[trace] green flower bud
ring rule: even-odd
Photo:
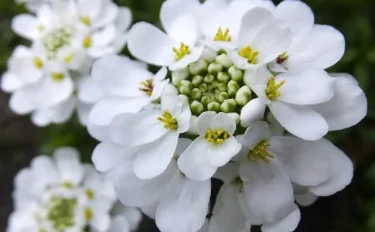
[[[235,113],[227,113],[226,115],[234,119],[237,125],[238,124],[240,123],[240,115],[239,114],[234,112]]]
[[[242,86],[237,92],[235,98],[236,103],[240,106],[244,106],[250,101],[252,93],[250,88],[247,86]]]
[[[200,100],[202,96],[202,93],[198,88],[194,88],[191,92],[191,98],[195,100]]]
[[[193,86],[191,82],[186,80],[182,80],[179,85],[179,89],[178,87],[180,93],[186,95],[190,95],[193,88]]]
[[[207,92],[208,88],[207,84],[205,83],[203,83],[199,85],[199,88],[202,93],[203,93]]]
[[[230,68],[233,64],[232,60],[229,57],[226,53],[224,53],[222,54],[218,56],[217,56],[215,61],[220,64],[224,67],[226,68]]]
[[[208,67],[208,72],[211,74],[216,75],[220,72],[222,72],[223,68],[223,66],[221,64],[217,63],[213,62],[215,63],[211,63]]]
[[[216,80],[214,80],[212,84],[213,87],[216,88],[217,88],[220,83],[221,82],[219,82]]]
[[[189,78],[189,73],[187,69],[180,69],[182,70],[174,71],[172,73],[172,83],[176,86],[178,86],[182,80],[185,80],[188,76]]]
[[[229,99],[229,97],[228,93],[224,92],[222,92],[218,94],[217,99],[219,103],[223,103],[225,100]]]
[[[241,82],[243,79],[243,71],[239,69],[235,66],[231,66],[228,71],[229,75],[231,78],[233,80],[237,82]]]
[[[227,91],[230,97],[235,97],[236,94],[240,87],[238,83],[235,81],[231,80],[230,82],[229,80],[228,87],[228,91]]]
[[[206,106],[211,102],[211,98],[208,96],[203,96],[201,100],[202,104],[205,106]]]
[[[219,72],[217,76],[218,81],[225,83],[228,83],[230,79],[229,75],[227,73],[223,72]]]
[[[218,90],[222,92],[227,91],[227,84],[223,83],[220,83],[217,88],[218,88]]]
[[[199,60],[195,62],[190,64],[189,67],[189,71],[191,75],[197,75],[201,73],[206,70],[207,70],[207,66],[208,66],[207,62],[203,59],[199,59]]]
[[[192,84],[196,87],[197,87],[201,84],[203,83],[203,76],[199,75],[197,75],[193,77],[192,80]]]
[[[197,115],[201,114],[204,110],[204,107],[202,103],[196,100],[195,100],[191,103],[190,107],[193,114]]]
[[[210,103],[209,103],[207,107],[208,111],[213,111],[218,112],[220,109],[220,104],[217,102],[212,102]]]
[[[234,99],[228,99],[224,101],[220,106],[220,110],[225,113],[234,112],[236,108],[236,103]]]
[[[211,74],[207,74],[204,78],[204,82],[208,84],[211,84],[215,79],[215,77]]]

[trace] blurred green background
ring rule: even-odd
[[[346,40],[346,52],[344,58],[334,67],[328,70],[334,72],[348,72],[355,76],[366,93],[369,101],[368,116],[358,125],[350,129],[330,134],[329,138],[348,154],[355,164],[356,168],[355,177],[351,186],[334,196],[321,199],[313,206],[302,210],[302,220],[297,231],[302,232],[350,232],[354,231],[367,232],[375,232],[375,145],[375,92],[375,80],[373,76],[375,72],[375,0],[305,0],[312,7],[316,17],[316,23],[332,25],[344,33]],[[75,118],[65,125],[55,125],[40,129],[32,125],[27,116],[22,117],[12,114],[8,108],[8,96],[1,92],[0,97],[0,177],[1,181],[0,200],[0,228],[5,228],[7,218],[12,209],[11,195],[13,178],[19,169],[28,165],[33,156],[43,153],[50,154],[57,147],[69,145],[79,148],[83,155],[83,160],[88,161],[96,143],[79,124]],[[25,42],[14,34],[9,27],[12,17],[18,13],[25,12],[23,7],[15,4],[12,0],[0,0],[0,75],[6,68],[7,60],[15,46]],[[147,21],[159,25],[159,11],[162,0],[115,0],[119,5],[131,7],[134,21]],[[142,224],[141,231],[157,231],[150,221]]]

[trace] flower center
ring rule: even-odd
[[[68,228],[74,226],[74,217],[75,211],[77,204],[77,199],[73,198],[68,198],[52,197],[49,203],[48,216],[47,214],[48,220],[50,220],[54,228],[58,231],[64,231]]]
[[[61,81],[63,80],[65,76],[64,73],[59,73],[55,72],[51,74],[52,79],[55,81]]]
[[[229,113],[240,113],[241,108],[251,100],[251,89],[243,82],[244,72],[236,67],[225,52],[218,52],[216,58],[212,60],[207,60],[202,58],[195,62],[190,64],[184,71],[172,71],[172,82],[176,87],[179,93],[186,96],[188,98],[191,110],[194,115],[198,116],[205,111],[211,111]]]
[[[87,221],[89,221],[93,218],[94,214],[92,210],[93,209],[87,208],[86,207],[84,214],[85,212],[85,217]]]
[[[179,48],[173,47],[172,49],[175,54],[175,60],[178,61],[182,59],[187,55],[191,54],[191,51],[188,45],[184,44],[182,41]]]
[[[290,56],[286,53],[288,52],[285,52],[281,54],[277,59],[277,63],[279,64],[283,64],[289,57]]]
[[[239,55],[247,59],[250,64],[257,64],[257,58],[259,54],[259,51],[257,51],[253,50],[250,46],[246,46],[248,47],[241,48],[239,52]]]
[[[229,36],[230,31],[229,28],[226,28],[226,29],[224,32],[221,27],[219,27],[217,32],[213,40],[215,41],[226,42],[231,42],[233,37]]]
[[[146,80],[141,82],[140,85],[141,85],[139,89],[139,90],[144,92],[149,96],[151,96],[153,91],[154,86],[153,81],[152,79],[148,79]]]
[[[205,137],[207,141],[211,143],[220,144],[224,142],[224,141],[230,137],[228,133],[225,131],[221,129],[217,130],[207,129]]]
[[[267,149],[270,145],[268,141],[267,140],[263,140],[256,145],[255,148],[248,152],[248,159],[252,161],[254,161],[260,159],[267,163],[269,162],[269,158],[274,158],[274,156],[267,151]]]
[[[91,26],[92,24],[92,22],[89,16],[83,16],[79,18],[81,19],[80,20],[83,24],[87,26]]]
[[[93,199],[95,195],[94,196],[94,191],[91,189],[87,189],[85,193],[86,193],[86,195],[89,199]]]
[[[47,51],[47,56],[50,60],[51,59],[55,58],[56,54],[60,48],[64,47],[65,46],[70,45],[70,41],[72,36],[72,34],[69,30],[62,28],[60,28],[48,34],[44,37],[43,42],[44,46]]]
[[[273,77],[272,75],[268,82],[267,87],[265,91],[267,98],[272,101],[274,100],[281,95],[280,91],[279,91],[281,87],[285,84],[285,80],[280,81],[278,84],[276,84],[274,75]]]
[[[43,61],[38,57],[35,57],[33,61],[34,66],[38,69],[42,69],[44,65]]]
[[[91,47],[92,45],[92,37],[88,35],[89,36],[85,36],[82,42],[82,44],[83,48],[87,48],[86,49]]]
[[[161,116],[156,119],[164,124],[164,128],[171,130],[177,130],[178,128],[178,122],[168,111],[164,111]]]

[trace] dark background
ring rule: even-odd
[[[302,219],[297,232],[375,232],[375,104],[375,4],[375,0],[308,0],[304,1],[312,7],[316,17],[316,23],[332,25],[344,33],[347,43],[345,56],[337,65],[328,71],[349,72],[357,78],[361,86],[366,92],[369,102],[368,116],[358,125],[350,129],[333,133],[327,136],[349,155],[355,164],[356,172],[352,184],[342,192],[330,197],[319,199],[317,203],[310,207],[302,210]],[[97,143],[89,137],[85,129],[78,124],[75,118],[65,125],[55,125],[44,128],[38,128],[32,125],[27,116],[18,116],[11,113],[8,107],[8,95],[0,93],[0,221],[0,231],[5,231],[8,216],[12,209],[11,193],[13,186],[13,178],[20,168],[28,166],[31,159],[37,154],[51,154],[55,148],[68,145],[77,147],[82,153],[84,161],[89,161],[91,152]],[[10,23],[15,14],[26,11],[22,6],[18,6],[11,0],[0,0],[0,75],[6,68],[7,60],[15,46],[21,43],[27,44],[10,30]],[[160,25],[158,20],[160,6],[163,0],[116,0],[119,5],[127,6],[132,9],[134,21],[146,21]],[[157,231],[152,221],[146,220],[140,228],[141,232],[150,232]],[[258,227],[253,229],[258,232]]]

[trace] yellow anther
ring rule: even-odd
[[[215,130],[207,129],[205,137],[208,142],[213,143],[220,144],[224,142],[225,140],[229,138],[229,134],[225,131],[221,129],[217,130]]]
[[[263,140],[256,145],[255,148],[248,153],[248,159],[252,161],[254,161],[260,159],[267,163],[269,162],[269,158],[274,158],[274,156],[270,153],[267,150],[267,149],[270,145],[268,141],[267,140]]]
[[[35,57],[33,61],[34,66],[38,69],[42,69],[44,65],[43,61],[38,57]]]
[[[87,36],[83,39],[82,44],[82,46],[85,48],[90,48],[92,45],[92,40],[91,36]]]
[[[221,27],[219,27],[217,32],[213,40],[215,41],[226,42],[231,42],[233,37],[229,36],[230,31],[229,28],[226,28],[226,29],[224,32]]]
[[[52,79],[56,81],[60,81],[64,79],[65,75],[64,73],[52,73],[51,75]]]
[[[139,89],[139,90],[144,92],[149,96],[151,96],[152,95],[154,86],[153,81],[152,79],[148,79],[146,80],[141,82],[140,85],[141,85]]]
[[[94,214],[92,210],[93,209],[87,208],[85,210],[85,217],[87,221],[91,220],[93,218]]]
[[[175,60],[178,61],[182,59],[187,55],[191,54],[191,51],[188,45],[184,44],[182,41],[179,48],[173,47],[172,49],[175,54]]]
[[[73,60],[74,56],[73,54],[70,54],[66,56],[65,55],[64,59],[66,63],[69,63]]]
[[[94,191],[90,189],[87,189],[86,191],[86,195],[89,199],[93,199],[94,197]]]
[[[164,111],[161,116],[156,119],[164,124],[164,128],[172,130],[177,130],[178,128],[178,122],[168,111]]]
[[[278,84],[276,84],[274,75],[273,77],[272,75],[268,82],[267,87],[265,91],[267,98],[272,101],[274,100],[281,95],[280,90],[280,88],[284,85],[285,81],[285,80],[280,81]]]
[[[92,22],[89,16],[82,16],[84,17],[80,17],[80,21],[87,26],[91,26],[92,24]]]
[[[250,46],[248,46],[241,49],[240,48],[239,55],[247,59],[250,64],[257,64],[257,58],[259,54],[259,51],[257,51],[253,50]]]
[[[69,181],[64,181],[62,185],[64,186],[62,187],[69,189],[73,188],[73,184]]]
[[[285,52],[281,54],[277,59],[277,63],[280,64],[284,63],[289,57],[290,56],[286,53],[288,52]]]
[[[41,24],[37,26],[37,28],[39,32],[43,32],[45,30],[45,26]]]

